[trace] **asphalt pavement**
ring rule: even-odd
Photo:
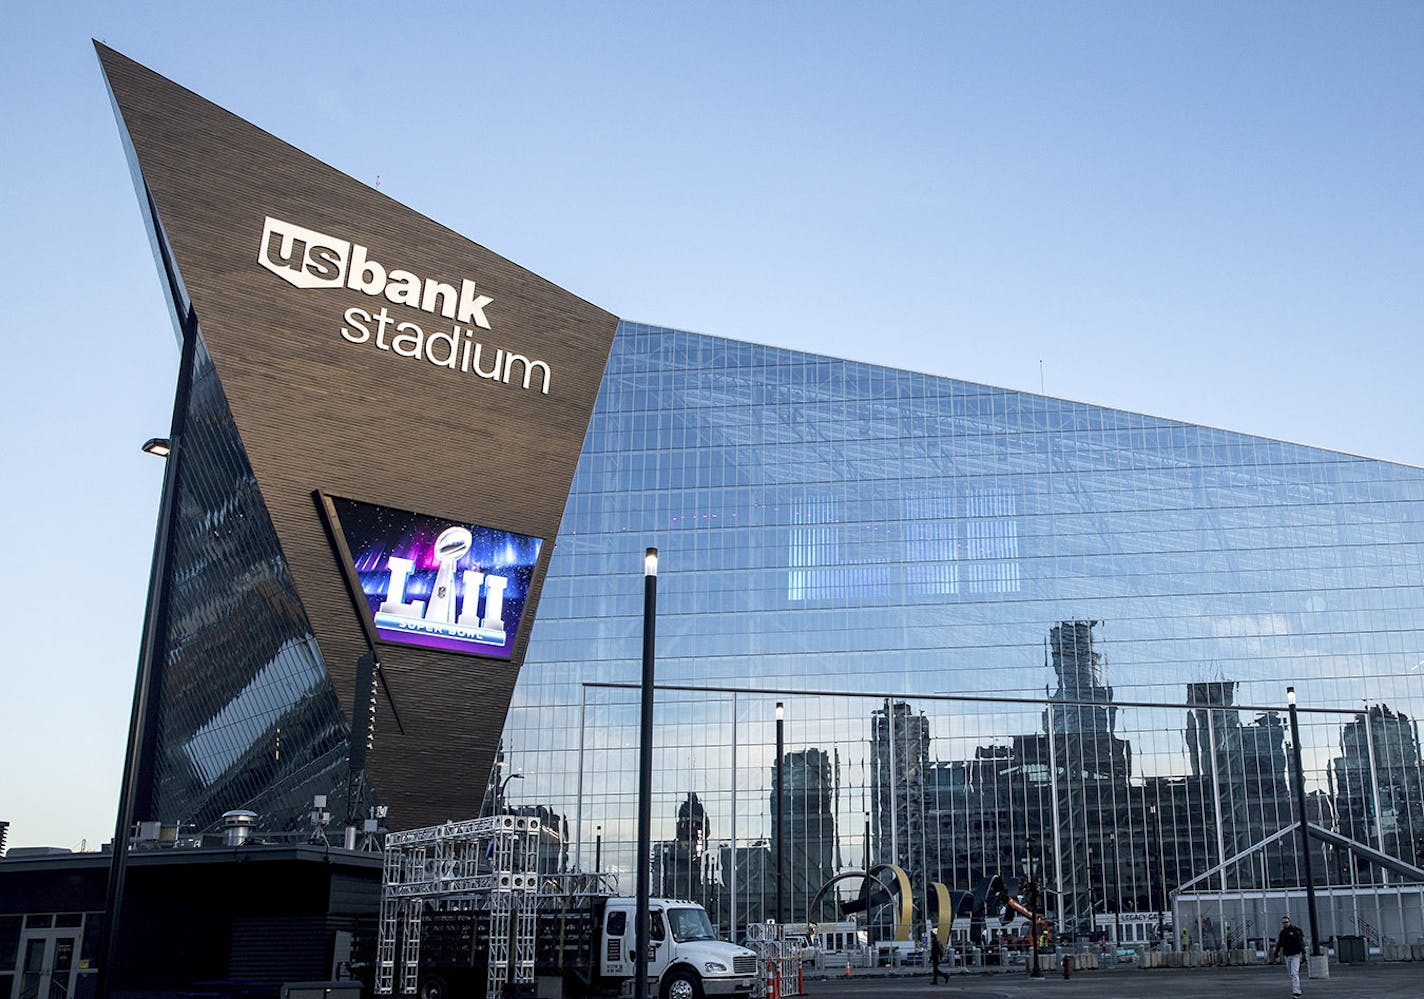
[[[929,977],[837,978],[806,982],[807,999],[1022,999],[1030,996],[1045,999],[1175,999],[1225,996],[1243,999],[1260,997],[1290,999],[1289,979],[1282,965],[1199,969],[1116,969],[1108,971],[1075,972],[1065,981],[1058,972],[1037,980],[1022,974],[955,974],[948,984],[931,985]],[[1329,979],[1302,980],[1304,999],[1419,999],[1424,996],[1424,962],[1376,963],[1331,966]]]

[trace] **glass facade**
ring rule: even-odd
[[[1110,912],[1176,937],[1157,912],[1181,885],[1249,892],[1302,884],[1304,855],[1293,835],[1253,848],[1296,818],[1286,686],[1298,690],[1301,755],[1310,820],[1415,865],[1424,864],[1424,784],[1417,719],[1424,711],[1424,470],[1080,403],[627,322],[620,327],[575,479],[503,743],[502,807],[538,809],[568,825],[558,864],[618,871],[633,890],[643,547],[659,547],[653,890],[703,901],[727,932],[776,915],[776,845],[785,865],[782,915],[787,922],[836,918],[819,889],[838,874],[892,862],[906,870],[920,920],[928,882],[972,898],[990,878],[1040,874],[1049,891],[1044,907],[1060,934],[1090,934]],[[1344,851],[1312,849],[1313,878],[1323,885],[1379,881],[1381,874]],[[1197,937],[1272,933],[1249,918],[1235,926],[1195,924]],[[776,759],[774,704],[785,702],[784,756]]]
[[[273,831],[305,829],[314,794],[326,794],[336,815],[344,797],[349,729],[299,599],[212,361],[199,333],[177,467],[177,499],[166,585],[168,600],[155,677],[154,714],[148,726],[153,742],[151,772],[142,786],[137,815],[197,832],[217,830],[224,811],[239,807],[259,812],[258,828]]]

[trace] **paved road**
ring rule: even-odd
[[[946,985],[932,986],[928,977],[830,979],[806,983],[809,999],[1026,999],[1178,999],[1219,996],[1246,999],[1260,997],[1290,999],[1289,981],[1282,966],[1207,969],[1117,970],[1105,972],[1075,972],[1070,981],[1058,974],[1034,981],[1025,975],[957,975]],[[1366,965],[1332,965],[1329,979],[1302,981],[1304,999],[1419,999],[1424,995],[1424,963],[1379,963]]]

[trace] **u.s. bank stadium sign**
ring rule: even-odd
[[[474,281],[464,277],[457,285],[379,262],[367,246],[268,216],[264,223],[257,260],[260,266],[298,289],[344,289],[385,301],[378,308],[355,306],[345,308],[338,335],[353,346],[367,344],[394,357],[424,361],[436,367],[548,395],[553,375],[549,363],[500,348],[493,348],[477,339],[475,331],[492,329],[486,311],[494,299],[479,292]],[[449,321],[449,326],[429,329],[390,311],[387,303],[412,309]]]

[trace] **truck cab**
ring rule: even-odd
[[[649,941],[648,973],[661,999],[702,999],[706,996],[749,996],[754,989],[758,967],[755,952],[718,939],[707,912],[697,903],[668,899],[651,899],[649,907]],[[632,978],[635,971],[636,899],[617,897],[608,899],[603,915],[600,974],[605,980]]]

